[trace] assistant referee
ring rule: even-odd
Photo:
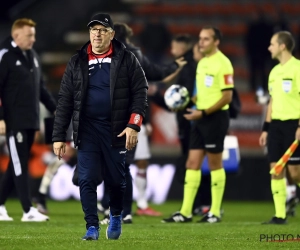
[[[270,168],[272,168],[285,152],[295,139],[300,140],[300,94],[300,61],[291,55],[295,45],[294,39],[290,32],[285,31],[281,31],[274,34],[270,41],[270,45],[268,49],[271,53],[272,59],[277,59],[280,63],[273,68],[269,76],[269,82],[268,86],[270,95],[271,96],[265,121],[262,134],[259,139],[259,144],[262,146],[267,145],[269,157]],[[286,182],[285,177],[286,173],[285,170],[278,176],[272,175],[271,186],[275,208],[275,216],[269,221],[263,223],[265,224],[286,224],[286,209],[285,205],[286,199]],[[295,183],[300,183],[300,148],[299,146],[288,162],[287,166],[291,176]]]

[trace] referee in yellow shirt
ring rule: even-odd
[[[300,91],[300,61],[291,55],[295,45],[294,39],[290,33],[286,31],[281,31],[274,34],[272,38],[268,49],[271,53],[272,58],[278,60],[280,63],[273,68],[269,76],[269,92],[271,96],[265,122],[263,127],[263,131],[259,139],[260,146],[267,145],[270,164],[270,168],[273,168],[276,163],[295,139],[300,140]],[[271,180],[271,187],[275,208],[275,216],[269,221],[263,223],[265,224],[286,224],[286,209],[285,205],[286,199],[286,189],[285,170],[278,176],[272,175]],[[300,148],[299,146],[290,159],[287,166],[292,179],[299,184],[300,182]]]
[[[186,171],[184,189],[184,196],[182,206],[180,211],[175,213],[169,218],[163,219],[162,222],[192,222],[192,209],[196,194],[201,181],[201,166],[206,155],[211,173],[211,188],[212,202],[210,210],[199,222],[204,222],[213,223],[220,222],[220,211],[225,185],[226,177],[222,162],[222,156],[224,140],[229,126],[229,117],[228,110],[232,97],[232,89],[234,88],[233,79],[233,68],[230,61],[218,48],[221,38],[221,33],[217,28],[211,27],[206,27],[201,30],[199,36],[199,42],[200,52],[205,56],[198,64],[196,74],[196,85],[197,89],[196,104],[197,110],[187,109],[189,113],[184,115],[187,120],[194,121],[190,136],[190,146],[188,158],[186,164]]]

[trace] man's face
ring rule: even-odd
[[[182,56],[187,52],[188,48],[187,44],[186,44],[183,42],[172,41],[171,44],[171,53],[176,59],[181,57]]]
[[[35,42],[35,27],[28,26],[26,25],[21,28],[15,29],[12,34],[14,41],[21,50],[28,50],[32,49],[33,45]]]
[[[281,46],[278,42],[278,35],[274,35],[271,39],[270,44],[268,48],[269,52],[270,51],[272,59],[277,59],[280,55],[282,51],[282,44]]]
[[[98,53],[104,53],[109,47],[112,39],[113,39],[115,32],[111,30],[111,29],[99,24],[94,24],[96,25],[91,26],[90,31],[90,39],[92,47],[93,52]],[[98,32],[97,30],[98,28]]]
[[[199,49],[202,54],[205,55],[209,54],[214,51],[217,47],[219,43],[219,40],[214,40],[214,31],[211,29],[204,29],[200,31],[199,38]]]

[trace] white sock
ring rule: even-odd
[[[56,158],[51,162],[49,163],[44,174],[40,185],[39,192],[46,195],[51,182],[54,177],[54,176],[57,172],[59,167],[63,164],[64,164],[64,160],[60,160],[57,158]]]
[[[138,169],[138,171],[135,180],[135,184],[137,188],[138,192],[137,203],[138,208],[142,209],[146,209],[148,206],[148,204],[146,196],[146,187],[147,183],[146,174],[147,169]]]
[[[286,188],[287,194],[286,201],[288,201],[292,198],[296,197],[296,185],[287,185]]]

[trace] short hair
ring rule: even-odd
[[[214,33],[213,37],[214,41],[219,40],[220,43],[222,39],[223,37],[223,36],[220,30],[217,28],[213,26],[206,26],[202,28],[202,30],[205,29],[210,29],[214,31]]]
[[[278,32],[277,32],[273,35],[277,35],[277,40],[278,44],[284,44],[289,52],[292,52],[295,46],[295,40],[290,32],[286,31],[280,31]]]
[[[174,36],[172,40],[172,41],[184,43],[187,45],[191,48],[196,42],[195,38],[188,34],[179,34],[175,36]]]
[[[118,40],[122,42],[126,42],[126,39],[130,39],[128,38],[132,37],[133,33],[132,29],[126,24],[124,23],[115,23],[114,26],[115,35],[114,37]]]
[[[25,26],[35,27],[36,25],[36,23],[31,19],[25,18],[21,18],[16,20],[15,20],[12,26],[11,31],[12,32],[17,29],[22,28]]]

